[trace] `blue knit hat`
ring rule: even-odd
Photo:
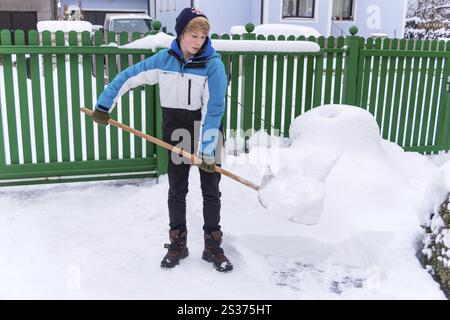
[[[193,19],[199,17],[203,17],[207,19],[206,15],[202,13],[195,13],[195,8],[189,8],[189,7],[182,10],[176,19],[176,21],[175,30],[177,34],[177,39],[181,36],[189,22]]]

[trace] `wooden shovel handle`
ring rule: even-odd
[[[171,145],[163,141],[152,136],[139,131],[115,120],[109,118],[108,122],[109,124],[131,133],[144,139],[149,141],[186,158],[191,160],[191,164],[192,163],[198,166],[202,163],[202,160],[198,157],[177,147]],[[220,173],[257,191],[258,191],[260,187],[247,180],[231,172],[216,165],[214,169],[216,170],[214,171]],[[83,107],[79,109],[88,116],[92,117],[93,111]]]

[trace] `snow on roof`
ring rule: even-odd
[[[372,32],[371,37],[377,37],[384,38],[388,37],[388,34],[384,33],[373,33]]]
[[[81,32],[85,31],[92,32],[93,27],[91,23],[86,21],[59,21],[53,20],[51,21],[39,21],[37,24],[37,28],[38,32],[48,31],[53,32],[59,31],[68,32],[72,31]]]
[[[227,40],[212,40],[213,47],[218,51],[231,51],[244,52],[248,51],[259,52],[319,52],[320,48],[319,45],[313,42],[305,41],[270,41],[270,46],[268,45],[268,41],[256,40],[241,40],[237,41]],[[150,35],[120,47],[121,48],[150,49],[154,51],[158,48],[169,48],[175,37],[166,34],[162,32],[155,35]]]
[[[155,35],[149,35],[143,38],[134,41],[120,47],[120,48],[135,49],[150,49],[154,51],[159,48],[168,48],[171,44],[175,37],[169,35],[163,32],[160,32]]]
[[[231,51],[244,52],[248,51],[255,52],[320,52],[320,46],[314,42],[306,41],[276,41],[254,40],[241,40],[237,41],[223,40],[212,40],[213,46],[217,51]]]
[[[245,33],[246,33],[246,31],[245,26],[239,25],[235,26],[232,26],[230,30],[230,32],[233,36],[235,34],[239,34],[241,35]]]
[[[256,26],[253,32],[254,34],[267,36],[272,35],[276,36],[283,35],[288,36],[292,35],[296,37],[303,36],[307,37],[312,36],[317,37],[321,36],[320,32],[316,29],[311,27],[298,25],[288,24],[264,24]],[[234,26],[230,30],[231,34],[241,34],[246,33],[245,26]]]

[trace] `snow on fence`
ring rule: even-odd
[[[320,45],[321,51],[317,53],[221,51],[223,62],[228,73],[229,83],[225,114],[223,122],[227,138],[238,132],[254,132],[262,129],[288,136],[290,125],[294,118],[317,106],[330,103],[355,105],[370,111],[378,121],[383,138],[396,142],[408,150],[430,153],[449,149],[449,96],[445,89],[446,80],[450,74],[450,43],[433,41],[385,39],[363,39],[357,36],[357,28],[352,28],[348,37],[319,38],[258,36],[257,40],[313,41]],[[165,172],[167,152],[153,145],[110,126],[104,128],[85,120],[78,110],[81,105],[92,109],[98,96],[107,84],[120,70],[151,55],[151,50],[102,46],[116,40],[116,34],[83,33],[80,47],[76,32],[69,33],[69,47],[64,46],[64,33],[56,33],[56,43],[52,44],[50,33],[38,34],[35,30],[29,33],[30,46],[24,46],[24,32],[15,31],[15,45],[11,47],[11,33],[5,29],[1,34],[0,58],[3,63],[0,70],[0,185],[61,181],[72,181],[152,176]],[[122,98],[112,115],[116,119],[152,135],[161,137],[160,123],[161,117],[157,86],[138,87]],[[256,40],[255,34],[247,33],[243,37],[213,34],[211,38],[229,41]],[[120,46],[139,39],[141,34],[120,34]]]

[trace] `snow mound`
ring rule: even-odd
[[[358,154],[379,153],[381,150],[381,139],[377,122],[373,116],[365,110],[357,107],[345,105],[325,105],[314,109],[297,118],[291,125],[290,130],[290,135],[293,140],[292,147],[300,149],[315,149],[321,151],[325,150],[332,153]]]
[[[66,33],[71,31],[82,32],[87,31],[92,32],[93,27],[91,23],[86,21],[39,21],[37,24],[37,28],[38,32],[48,31],[53,32],[62,31]]]
[[[169,35],[163,32],[160,32],[154,35],[149,35],[143,38],[134,41],[120,47],[120,48],[135,49],[151,49],[153,52],[160,48],[168,48],[171,44],[175,37]]]
[[[273,35],[277,37],[281,35],[288,36],[292,35],[296,37],[303,36],[308,37],[312,36],[317,37],[321,36],[320,32],[316,29],[311,27],[298,25],[288,24],[262,24],[255,26],[253,33],[258,35],[262,35],[266,36]],[[232,34],[242,34],[247,33],[245,26],[240,25],[236,25],[231,27],[230,32]]]
[[[291,164],[285,166],[279,171],[274,179],[263,189],[259,193],[262,201],[266,207],[279,217],[283,217],[293,222],[309,225],[313,225],[318,223],[324,206],[325,194],[325,186],[324,182],[332,168],[337,163],[337,158],[326,161],[317,167],[316,175],[310,175],[302,166]]]
[[[257,52],[320,52],[320,47],[317,43],[309,41],[282,41],[270,42],[270,46],[268,46],[268,41],[260,40],[242,40],[238,41],[222,40],[212,40],[212,46],[218,51],[223,51],[246,52],[250,51]],[[143,38],[134,41],[120,47],[120,48],[145,49],[150,49],[154,51],[160,48],[169,48],[175,37],[169,35],[162,32],[160,32],[155,35],[149,35]]]
[[[279,36],[280,35],[287,35],[285,36],[293,35],[297,37],[301,36],[310,37],[310,36],[319,37],[321,36],[320,32],[316,29],[311,27],[298,25],[286,24],[263,24],[255,27],[254,33],[266,35],[266,36],[271,35]]]
[[[439,169],[420,154],[404,152],[402,148],[381,138],[376,120],[369,112],[358,107],[345,105],[325,105],[309,111],[295,119],[290,128],[291,144],[288,148],[278,149],[278,163],[271,162],[277,167],[274,179],[260,193],[260,198],[271,215],[306,225],[315,225],[313,234],[323,240],[335,240],[345,238],[352,234],[369,231],[414,230],[422,223],[445,192],[445,183]],[[248,157],[252,157],[252,149]]]

